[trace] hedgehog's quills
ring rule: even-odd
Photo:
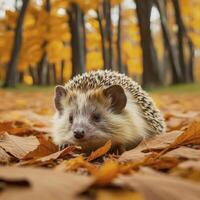
[[[165,130],[165,124],[162,116],[147,93],[143,91],[139,85],[130,78],[122,74],[116,72],[99,70],[76,76],[64,86],[57,86],[55,90],[55,106],[57,111],[54,117],[54,128],[52,136],[55,143],[59,145],[66,144],[74,144],[82,146],[83,151],[91,151],[101,146],[109,139],[111,139],[114,147],[119,146],[128,149],[132,148],[142,140],[142,139],[152,137],[153,135],[163,133]]]

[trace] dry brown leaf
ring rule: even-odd
[[[138,170],[141,165],[143,165],[143,161],[141,162],[137,162],[129,161],[131,162],[121,163],[119,166],[119,173],[124,174],[129,174],[133,172],[134,170]]]
[[[141,163],[141,166],[147,166],[157,170],[167,170],[171,169],[175,167],[179,164],[179,160],[178,159],[174,157],[170,157],[166,156],[157,158],[157,154],[153,154],[147,157],[147,158],[143,160],[143,163]]]
[[[58,148],[50,139],[46,139],[45,136],[41,135],[39,135],[38,137],[37,135],[38,141],[39,139],[40,144],[37,149],[36,149],[25,156],[23,159],[24,160],[34,159],[49,155],[58,151]]]
[[[95,184],[98,185],[106,185],[112,182],[113,179],[118,175],[119,171],[119,166],[118,162],[112,161],[113,160],[108,160],[106,161],[105,161],[103,165],[98,169],[94,175],[95,177]]]
[[[193,122],[187,130],[182,134],[178,137],[177,138],[170,146],[172,147],[170,148],[174,148],[181,145],[192,144],[200,144],[200,121],[197,121]]]
[[[180,146],[191,144],[200,144],[200,121],[194,121],[188,128],[185,132],[176,138],[176,140],[167,147],[161,152],[160,152],[159,156],[163,155],[164,154],[168,151],[172,149],[176,148]]]
[[[191,180],[200,182],[200,160],[190,160],[183,162],[178,165],[177,168],[173,169],[170,174],[183,177],[184,178],[191,179]]]
[[[187,168],[177,168],[173,169],[171,173],[170,174],[170,175],[177,176],[187,179],[198,182],[200,182],[200,171],[198,170]]]
[[[28,124],[24,122],[20,121],[7,121],[3,122],[0,122],[0,133],[3,132],[7,132],[12,135],[23,136],[36,135],[40,133],[39,131],[35,130]]]
[[[178,118],[187,118],[189,119],[197,117],[200,113],[198,112],[191,111],[187,112],[183,112],[185,113],[178,111],[173,111],[175,110],[168,112],[166,112],[164,116],[165,120],[169,120],[168,119],[173,117]]]
[[[115,179],[114,183],[118,185],[127,189],[128,188],[132,189],[137,192],[141,194],[144,198],[146,200],[158,200],[156,199],[163,200],[174,200],[183,199],[183,195],[184,195],[184,199],[197,200],[199,200],[200,194],[200,188],[199,184],[195,184],[195,183],[178,178],[167,175],[163,175],[157,172],[147,170],[144,174],[144,170],[142,173],[136,173],[132,175],[126,176],[122,175]]]
[[[200,160],[200,150],[194,149],[187,147],[183,146],[166,153],[165,156],[167,156],[177,158],[184,158],[194,160]]]
[[[14,179],[4,178],[0,178],[0,184],[1,182],[0,186],[0,190],[2,190],[10,186],[19,187],[28,187],[30,186],[30,182],[25,179],[21,178],[20,179],[16,179],[12,180]]]
[[[120,157],[119,160],[120,162],[135,161],[140,161],[142,160],[150,154],[149,152],[154,151],[159,151],[169,146],[182,132],[180,131],[174,131],[172,132],[167,133],[160,135],[159,135],[149,140],[145,141],[144,141],[135,148],[129,151],[124,152]]]
[[[189,123],[188,120],[188,119],[175,118],[170,118],[166,123],[167,125],[167,129],[171,131],[177,130],[181,130],[181,128],[185,126]]]
[[[11,156],[5,152],[1,147],[0,149],[0,164],[6,164],[10,162],[11,158]]]
[[[97,169],[97,167],[91,163],[87,162],[89,161],[83,160],[85,159],[81,156],[74,158],[64,161],[59,165],[56,168],[56,170],[61,171],[75,171],[79,169],[80,168],[84,168],[86,169],[92,174],[96,173]]]
[[[18,164],[19,166],[32,165],[41,165],[46,163],[50,161],[56,160],[56,159],[65,157],[65,156],[74,151],[77,147],[75,146],[70,146],[66,147],[66,148],[62,150],[46,156],[35,159],[33,159],[26,161],[21,162]]]
[[[105,145],[97,149],[97,150],[92,152],[87,159],[87,161],[91,161],[96,159],[102,156],[107,153],[110,149],[112,145],[112,144],[111,140],[108,140]]]
[[[196,161],[192,160],[187,160],[189,161],[185,161],[179,164],[178,167],[178,168],[182,168],[185,169],[183,168],[192,169],[199,170],[200,172],[200,160]]]
[[[22,179],[27,181],[30,183],[30,187],[25,187],[16,189],[16,187],[11,187],[7,186],[6,190],[1,191],[1,200],[17,200],[15,199],[26,200],[30,199],[33,200],[44,199],[53,200],[57,199],[58,200],[67,200],[65,199],[72,200],[79,199],[77,195],[83,191],[87,188],[93,183],[93,179],[90,177],[82,176],[74,174],[58,172],[46,169],[42,169],[27,167],[19,168],[21,167],[0,167],[0,175],[1,179],[13,181]]]
[[[109,189],[105,190],[101,189],[102,190],[97,190],[96,195],[96,200],[144,200],[144,198],[138,193],[132,191],[126,190],[116,189],[118,190],[107,190]]]
[[[19,159],[21,159],[25,156],[30,152],[35,150],[39,146],[39,142],[37,138],[34,136],[22,137],[11,135],[5,132],[5,133],[0,135],[0,147],[15,157]]]

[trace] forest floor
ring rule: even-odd
[[[51,129],[51,119],[54,112],[53,99],[53,87],[43,88],[21,86],[17,89],[12,89],[6,90],[0,89],[0,195],[1,199],[39,199],[45,198],[49,200],[60,199],[96,199],[100,200],[113,199],[159,200],[172,199],[190,199],[199,200],[200,194],[200,84],[192,84],[190,85],[184,85],[174,86],[149,90],[150,94],[163,113],[166,121],[167,127],[166,133],[144,142],[135,148],[120,155],[109,154],[109,150],[111,146],[111,141],[109,141],[102,147],[89,155],[82,154],[79,148],[74,146],[70,146],[60,151],[57,148],[48,137]]]

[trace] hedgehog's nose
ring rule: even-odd
[[[84,137],[85,131],[82,129],[78,129],[74,130],[74,137],[77,139],[82,139]]]

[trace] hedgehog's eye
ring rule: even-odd
[[[100,114],[96,113],[93,113],[92,116],[91,116],[93,121],[98,122],[102,119],[101,118]]]
[[[71,113],[69,116],[69,122],[72,123],[73,123],[73,115]]]

